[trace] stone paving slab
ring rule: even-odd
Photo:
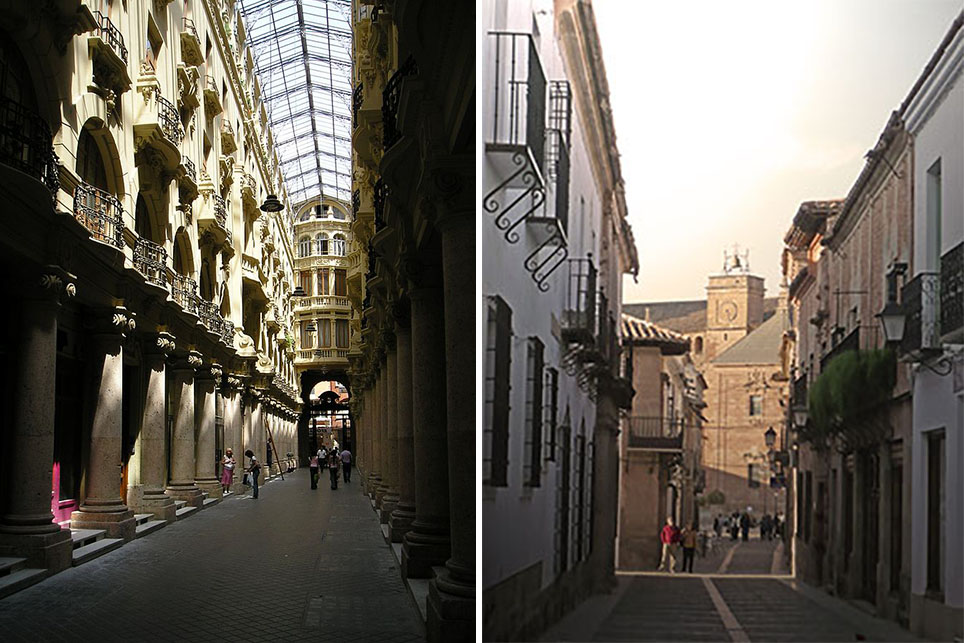
[[[282,640],[403,642],[424,640],[424,625],[366,498],[356,485],[311,490],[306,471],[300,470],[262,485],[259,500],[237,495],[199,513],[189,521],[178,522],[81,566],[65,571],[0,601],[0,630],[3,641],[249,641]]]

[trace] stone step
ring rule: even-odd
[[[153,519],[153,514],[149,513],[143,514],[134,514],[135,521],[137,525],[141,525],[146,523]]]
[[[0,577],[16,572],[24,568],[27,559],[16,557],[0,557]]]
[[[77,566],[87,562],[120,547],[125,541],[120,538],[101,538],[91,543],[75,549],[73,552],[73,565]]]
[[[22,568],[5,575],[0,576],[0,599],[26,588],[46,578],[47,574],[47,569]]]
[[[192,512],[197,511],[197,507],[191,506],[187,506],[185,502],[185,505],[177,509],[175,513],[176,519],[180,520],[185,518],[192,514]]]
[[[106,530],[90,529],[71,529],[71,535],[74,550],[88,545],[103,538],[106,534]]]
[[[187,505],[187,502],[183,500],[174,500],[174,505],[176,509],[180,509]]]
[[[137,525],[135,529],[135,539],[156,531],[166,526],[168,521],[162,520],[150,520],[148,521]]]
[[[205,498],[202,504],[202,508],[207,508],[220,502],[220,498]]]

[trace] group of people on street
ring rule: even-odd
[[[730,534],[731,540],[737,540],[742,534],[742,541],[748,541],[750,528],[759,525],[761,540],[770,540],[782,537],[784,526],[779,514],[771,516],[768,512],[758,522],[747,512],[734,511],[730,516],[719,514],[714,518],[714,530],[718,538],[725,531]]]
[[[261,469],[260,463],[250,449],[245,451],[244,455],[249,458],[249,464],[244,470],[243,484],[252,487],[252,495],[253,499],[259,498],[259,480]],[[221,462],[222,466],[221,482],[223,493],[228,493],[233,483],[234,473],[237,463],[232,450],[229,446],[226,450]]]
[[[678,557],[679,549],[682,548],[683,559],[682,570],[693,574],[693,565],[699,534],[692,521],[688,523],[685,528],[681,530],[675,525],[672,517],[667,517],[666,523],[660,533],[660,540],[662,544],[662,553],[659,571],[666,571],[670,573],[676,573],[676,562]]]
[[[346,448],[340,451],[336,441],[330,449],[321,446],[316,454],[312,456],[309,464],[311,484],[311,489],[317,489],[317,483],[320,476],[320,469],[327,468],[329,473],[331,488],[333,490],[337,489],[340,469],[344,477],[345,484],[350,483],[351,479],[352,457],[351,452]]]

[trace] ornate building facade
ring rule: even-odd
[[[57,572],[72,563],[71,529],[95,529],[124,542],[221,498],[219,456],[230,446],[238,456],[249,448],[276,471],[296,449],[297,396],[289,304],[294,260],[284,208],[258,208],[269,193],[286,198],[242,23],[231,2],[208,0],[177,2],[67,2],[42,10],[20,1],[4,2],[0,12],[0,191],[7,205],[0,257],[4,267],[3,293],[15,313],[3,317],[2,347],[4,476],[0,484],[0,554],[27,558],[30,566]]]

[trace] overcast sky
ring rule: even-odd
[[[862,168],[864,153],[874,145],[889,116],[904,99],[963,5],[964,0],[913,0],[709,1],[593,0],[608,78],[630,217],[640,258],[639,283],[625,279],[624,302],[705,298],[706,276],[722,268],[723,250],[736,243],[750,251],[751,271],[766,278],[768,296],[777,294],[783,236],[801,200],[844,197]]]

